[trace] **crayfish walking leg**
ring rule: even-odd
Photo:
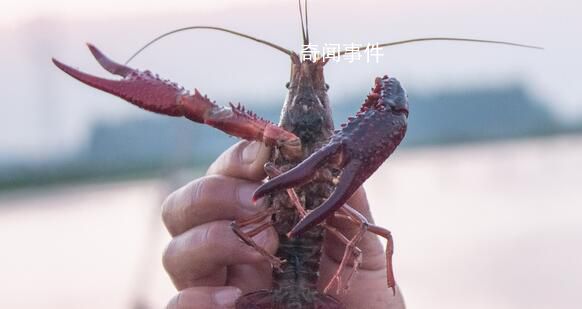
[[[272,227],[271,216],[275,213],[272,208],[267,208],[248,218],[240,220],[236,220],[231,223],[231,227],[233,231],[244,243],[253,248],[268,260],[273,268],[279,269],[284,260],[282,260],[268,252],[263,248],[256,244],[252,237],[259,234],[267,229],[267,228]],[[243,231],[242,228],[252,224],[258,224],[260,225],[248,231]],[[264,220],[268,218],[268,222]]]
[[[367,231],[387,239],[386,256],[387,280],[388,286],[392,289],[394,296],[396,292],[395,287],[396,286],[393,272],[392,259],[394,248],[393,239],[390,232],[386,229],[372,224],[361,213],[345,204],[340,210],[344,214],[333,214],[337,217],[348,219],[350,223],[358,225],[358,232],[346,243],[346,247],[339,267],[334,275],[324,290],[326,294],[332,286],[334,282],[337,282],[337,293],[339,294],[341,286],[341,272],[347,265],[351,256],[354,256],[354,266],[346,281],[345,289],[349,289],[349,283],[352,277],[357,271],[358,266],[361,262],[361,250],[356,247],[356,245],[362,238]],[[346,239],[339,239],[345,243]]]

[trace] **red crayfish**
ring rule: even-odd
[[[302,55],[269,42],[224,28],[204,26],[182,28],[171,33],[188,29],[208,29],[226,32],[262,43],[286,54],[291,60],[291,77],[287,86],[288,91],[279,126],[257,116],[240,105],[219,106],[195,89],[193,93],[148,71],[140,71],[112,61],[91,44],[88,48],[102,67],[111,73],[121,76],[121,80],[104,79],[84,73],[53,59],[54,64],[69,75],[86,84],[112,94],[149,111],[176,117],[183,116],[193,121],[206,124],[243,139],[260,141],[272,147],[271,159],[264,169],[271,178],[254,193],[254,199],[266,197],[266,207],[253,217],[233,222],[233,230],[243,241],[263,254],[273,265],[273,289],[249,293],[238,300],[236,308],[344,308],[341,303],[325,293],[335,284],[341,286],[341,271],[352,261],[353,267],[347,281],[356,271],[362,257],[357,244],[367,230],[386,238],[387,286],[394,291],[396,286],[392,268],[393,241],[389,230],[370,224],[362,214],[344,204],[350,197],[381,165],[395,150],[405,136],[409,111],[406,92],[398,80],[386,76],[376,78],[373,87],[358,112],[343,125],[341,130],[334,131],[329,100],[323,70],[331,58],[321,54],[313,59],[302,59]],[[324,233],[334,233],[346,246],[342,261],[335,275],[321,294],[316,288]],[[263,231],[273,225],[280,236],[280,246],[276,255],[271,255],[254,243],[251,237]],[[329,216],[339,216],[360,227],[355,236],[349,239],[324,222]],[[523,46],[506,42],[452,38],[422,38],[378,45],[382,47],[421,41],[450,40],[492,43]],[[310,46],[309,37],[302,17],[303,45]],[[242,229],[252,224],[260,224],[257,228],[247,231]],[[344,50],[331,55],[340,57],[348,51]]]

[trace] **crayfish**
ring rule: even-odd
[[[291,72],[288,90],[279,125],[263,119],[239,105],[220,106],[196,90],[192,93],[179,86],[148,71],[141,71],[112,61],[94,46],[89,45],[90,51],[103,68],[113,74],[121,76],[122,80],[109,80],[87,74],[53,59],[54,64],[69,75],[88,85],[119,97],[148,111],[187,119],[214,127],[228,134],[244,139],[262,142],[271,147],[271,158],[264,168],[270,179],[255,191],[254,200],[265,196],[266,207],[253,217],[233,222],[232,227],[240,239],[263,254],[273,267],[273,289],[253,292],[243,296],[237,302],[237,308],[344,308],[339,301],[326,294],[335,285],[342,286],[342,270],[352,261],[353,266],[347,282],[356,271],[362,257],[357,245],[366,231],[386,238],[387,287],[395,293],[396,285],[392,268],[393,240],[390,232],[367,221],[365,217],[344,203],[382,164],[395,150],[405,136],[409,112],[407,95],[399,80],[386,76],[375,78],[373,86],[357,113],[338,130],[334,131],[329,100],[323,71],[330,58],[323,54],[313,59],[302,59],[302,55],[272,43],[228,29],[208,26],[195,26],[176,30],[159,37],[147,45],[171,33],[191,29],[206,29],[225,32],[249,39],[276,49],[291,58]],[[332,233],[345,244],[345,252],[337,272],[321,294],[316,287],[324,233]],[[280,240],[280,245],[276,255],[272,255],[255,244],[251,237],[271,226],[277,230]],[[353,238],[347,238],[325,222],[330,216],[336,216],[360,227]],[[508,42],[468,39],[435,37],[385,43],[382,47],[422,41],[452,40],[525,46]],[[304,27],[300,1],[301,25],[304,46],[309,46],[309,31]],[[252,224],[260,225],[248,231],[242,230]],[[341,56],[347,52],[339,50],[334,56]],[[305,18],[307,24],[307,7]]]

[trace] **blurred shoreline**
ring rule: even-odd
[[[399,283],[406,295],[409,306],[417,308],[486,308],[515,309],[575,308],[582,283],[581,249],[573,244],[582,242],[581,210],[579,206],[579,179],[582,168],[582,135],[447,146],[401,149],[365,184],[377,223],[392,230],[396,241],[395,265]],[[1,308],[129,308],[136,303],[148,304],[152,308],[162,307],[175,292],[161,265],[160,258],[168,237],[161,224],[159,206],[167,193],[202,173],[188,171],[171,177],[87,184],[70,184],[38,190],[19,190],[0,196],[0,242],[3,253],[0,269]],[[31,282],[36,294],[33,298],[25,296],[31,291]]]
[[[106,157],[94,162],[82,162],[43,164],[39,166],[19,167],[7,170],[0,177],[0,208],[2,197],[24,194],[29,191],[43,192],[68,186],[79,186],[118,183],[130,181],[164,178],[171,179],[184,174],[200,175],[218,154],[228,147],[233,142],[233,138],[226,136],[221,136],[209,128],[199,128],[212,133],[211,138],[218,136],[219,141],[211,148],[202,150],[198,148],[192,153],[184,149],[193,146],[192,142],[187,142],[186,145],[167,147],[169,149],[178,147],[178,155],[161,152],[153,157],[143,158],[144,154],[134,149],[128,149],[128,154],[124,156],[115,151],[103,151]],[[414,137],[411,143],[407,138],[396,152],[423,152],[441,149],[461,149],[481,146],[494,147],[498,145],[515,145],[548,142],[567,139],[576,140],[582,137],[582,133],[577,129],[564,132],[548,132],[544,135],[527,135],[516,138],[508,138],[481,139],[475,138],[457,141],[453,140],[447,142],[443,140],[430,144],[416,141]],[[132,135],[121,138],[133,139]],[[190,154],[190,158],[185,158],[186,154]],[[164,159],[164,154],[169,159]]]

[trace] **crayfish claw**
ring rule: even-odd
[[[359,170],[363,165],[354,159],[347,164],[342,173],[338,184],[331,196],[319,206],[309,213],[300,221],[296,224],[288,234],[288,237],[295,237],[326,219],[329,215],[341,207],[352,195],[359,187],[362,183],[362,179],[358,179]]]
[[[309,181],[316,173],[318,168],[327,162],[327,159],[341,150],[341,144],[337,143],[330,143],[314,153],[309,157],[293,168],[278,176],[273,178],[259,187],[253,195],[253,201],[256,201],[260,198],[274,191],[299,186]]]
[[[147,70],[141,71],[115,62],[107,57],[93,45],[87,44],[92,54],[102,67],[109,72],[124,77],[119,80],[114,80],[102,78],[88,74],[64,64],[53,58],[53,63],[64,72],[83,83],[116,96],[141,108],[152,112],[177,117],[184,117],[195,122],[208,125],[240,138],[261,141],[270,146],[280,147],[282,153],[293,159],[302,155],[300,140],[297,136],[257,116],[240,105],[228,107],[219,106],[196,90],[192,94],[179,85],[168,80],[163,79]]]
[[[201,108],[212,105],[208,100],[203,100],[201,96],[195,97],[184,97],[187,93],[184,89],[168,81],[163,80],[148,71],[139,71],[134,69],[117,63],[111,60],[100,51],[92,45],[88,44],[89,49],[102,67],[113,74],[125,77],[120,80],[114,80],[102,78],[88,74],[64,64],[53,58],[53,63],[60,69],[74,78],[90,86],[101,90],[121,98],[137,106],[146,110],[171,116],[184,116],[184,109],[179,103],[179,99],[183,97],[190,100],[196,101]]]
[[[125,77],[136,71],[129,67],[117,63],[107,57],[98,49],[93,45],[91,43],[87,43],[87,45],[93,55],[98,62],[104,69],[113,74]]]

